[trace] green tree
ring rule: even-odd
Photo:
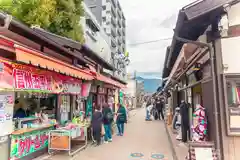
[[[82,0],[57,0],[56,3],[56,13],[59,13],[57,14],[56,14],[49,28],[50,31],[59,35],[62,35],[66,37],[71,38],[75,40],[83,43],[84,42],[83,31],[80,22],[80,17],[84,16],[84,10],[82,7]]]
[[[67,37],[80,42],[83,43],[84,41],[83,31],[80,22],[80,17],[84,16],[84,12],[82,6],[82,0],[0,0],[0,9],[14,16],[14,17],[30,26],[33,25],[37,25],[44,29],[56,34]]]

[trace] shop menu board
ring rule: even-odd
[[[14,97],[14,93],[9,92],[9,93],[2,92],[1,94],[0,92],[0,128],[3,129],[0,133],[0,136],[3,136],[11,134],[13,130],[13,122],[12,117],[13,119],[13,113]]]
[[[35,152],[39,151],[47,147],[48,147],[48,137],[49,131],[53,129],[54,128],[50,128],[46,130],[42,130],[26,133],[22,135],[12,135],[11,143],[10,158],[11,159],[20,159],[25,157],[26,156],[30,155]]]

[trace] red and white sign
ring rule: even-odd
[[[52,77],[49,75],[44,75],[33,73],[32,73],[28,71],[23,70],[14,68],[13,70],[13,74],[15,82],[15,89],[22,89],[37,90],[52,91]]]

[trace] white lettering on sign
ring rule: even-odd
[[[65,83],[64,85],[63,83],[64,91],[65,93],[80,94],[81,92],[81,85],[79,84],[73,84]]]

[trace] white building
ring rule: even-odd
[[[111,52],[110,43],[108,38],[105,32],[101,26],[98,22],[96,18],[92,13],[85,3],[83,3],[83,7],[85,12],[85,17],[82,17],[81,19],[81,23],[83,28],[85,40],[85,44],[93,51],[97,54],[108,63],[112,64],[111,56]]]
[[[126,22],[124,14],[120,5],[119,0],[83,0],[86,4],[91,10],[94,15],[95,15],[96,19],[103,28],[108,37],[108,40],[111,47],[111,52],[112,62],[117,70],[118,71],[114,72],[114,76],[122,80],[126,80],[126,65],[121,56],[119,55],[123,55],[126,51]]]

